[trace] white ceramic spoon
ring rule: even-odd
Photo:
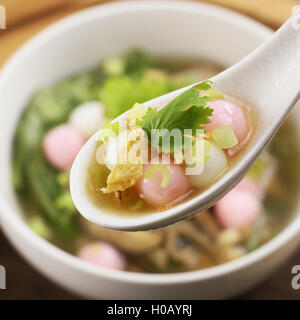
[[[253,137],[246,149],[240,161],[234,166],[219,180],[205,191],[192,199],[162,212],[156,212],[139,216],[131,215],[117,215],[98,207],[91,202],[85,187],[87,170],[92,155],[98,134],[93,135],[87,142],[78,155],[72,167],[70,180],[71,194],[78,211],[88,220],[100,226],[113,229],[135,231],[152,229],[165,226],[190,217],[210,207],[236,185],[244,176],[271,139],[299,98],[300,88],[300,37],[299,14],[296,13],[276,32],[272,38],[238,63],[211,79],[215,87],[225,93],[239,98],[243,101],[248,102],[257,116],[257,127]],[[172,99],[190,87],[189,86],[149,101],[145,105],[154,107]],[[126,114],[122,114],[117,120],[122,119]],[[293,150],[291,150],[291,158],[293,155]]]

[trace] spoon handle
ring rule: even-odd
[[[248,56],[235,65],[216,77],[216,86],[223,91],[238,97],[255,105],[259,110],[259,117],[268,124],[274,125],[274,120],[282,121],[300,97],[300,11],[298,11],[265,43]]]

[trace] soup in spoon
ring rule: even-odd
[[[192,87],[165,105],[154,108],[148,108],[144,105],[136,103],[129,111],[124,119],[117,122],[107,122],[100,131],[94,153],[88,171],[86,187],[93,202],[102,208],[110,209],[114,212],[133,213],[144,213],[167,209],[194,196],[209,186],[226,172],[233,163],[239,152],[250,141],[253,127],[250,108],[213,88],[209,80]]]

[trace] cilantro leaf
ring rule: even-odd
[[[150,143],[151,143],[151,135],[152,133],[152,141],[158,141],[159,145],[151,146],[162,149],[162,140],[170,138],[169,135],[172,130],[176,129],[181,131],[181,136],[184,137],[184,130],[188,129],[192,130],[192,135],[196,136],[196,129],[202,129],[201,124],[211,123],[209,118],[212,114],[213,110],[207,106],[207,102],[212,100],[212,98],[207,96],[203,93],[199,94],[199,90],[209,90],[211,87],[211,82],[203,82],[187,90],[178,96],[159,111],[155,109],[150,109],[143,118],[142,120],[136,123],[141,126],[145,132]],[[173,151],[179,147],[178,141],[170,140],[170,150]],[[157,140],[153,135],[159,135]],[[183,145],[182,141],[179,145]],[[158,130],[162,130],[159,133]]]

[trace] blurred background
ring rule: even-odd
[[[14,51],[18,49],[22,44],[48,25],[62,18],[83,8],[110,1],[97,0],[0,0],[0,4],[6,8],[6,30],[0,30],[0,68]],[[50,282],[38,273],[19,256],[6,240],[0,230],[0,265],[4,265],[7,270],[7,290],[0,290],[0,299],[66,299],[79,298],[72,295]],[[292,9],[295,5],[300,4],[300,1],[288,0],[204,0],[207,2],[230,8],[254,18],[275,30],[291,15]],[[300,250],[274,274],[258,287],[238,298],[245,299],[300,299],[300,291],[293,290],[290,284],[292,276],[291,271],[292,265],[299,264],[300,258]]]

